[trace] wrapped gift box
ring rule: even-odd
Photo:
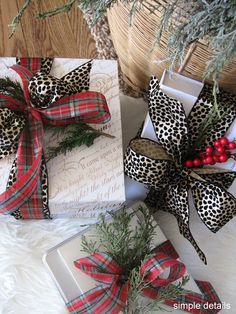
[[[182,75],[175,73],[170,73],[169,71],[165,70],[160,81],[160,87],[168,96],[178,100],[182,103],[186,114],[188,116],[200,93],[203,87],[203,83],[186,77]],[[148,188],[141,183],[135,181],[126,176],[125,179],[127,200],[131,202],[135,200],[144,200],[149,192]],[[156,135],[152,123],[150,119],[149,114],[147,114],[142,130],[141,137],[150,139],[156,142]],[[236,171],[236,163],[233,159],[229,159],[228,162],[222,164],[216,163],[215,167]],[[232,124],[227,132],[226,137],[231,141],[236,140],[236,119]],[[229,191],[236,196],[236,179],[230,188]]]
[[[87,256],[88,254],[80,250],[81,248],[82,235],[89,236],[94,236],[94,229],[93,225],[78,234],[48,251],[43,258],[43,260],[58,288],[66,304],[77,298],[81,294],[95,287],[96,285],[95,281],[74,266],[74,261]],[[167,240],[160,227],[156,225],[156,233],[153,239],[153,247],[159,246]],[[185,289],[201,294],[201,292],[193,278],[186,272],[190,279],[185,286]],[[139,220],[143,220],[141,212],[137,212],[137,214],[132,218],[131,225],[134,230],[137,225]],[[129,209],[130,211],[137,210],[140,205],[144,207],[144,203],[138,202]],[[183,313],[183,310],[177,310],[177,304],[176,306],[175,313]],[[170,310],[169,306],[163,304],[163,309]],[[157,223],[153,219],[153,223]]]
[[[105,95],[111,115],[111,119],[108,123],[101,125],[91,125],[101,130],[114,136],[113,139],[101,136],[95,140],[94,144],[90,147],[82,146],[73,150],[65,155],[60,155],[47,163],[49,180],[49,206],[52,217],[60,217],[64,216],[96,219],[98,214],[106,210],[114,210],[119,208],[125,200],[125,194],[123,168],[122,134],[121,129],[121,118],[119,96],[119,90],[117,66],[117,62],[109,60],[94,60],[91,72],[90,81],[90,90],[100,92]],[[89,60],[75,59],[67,59],[55,58],[52,67],[51,74],[56,77],[60,77]],[[16,63],[16,58],[0,58],[0,77],[10,77],[10,79],[20,81],[19,76],[12,70],[7,67]],[[0,193],[4,191],[14,156],[0,160]],[[57,139],[50,133],[46,132],[45,139],[45,147],[54,146]]]

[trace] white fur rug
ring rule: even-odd
[[[0,217],[0,314],[63,314],[67,313],[62,299],[42,262],[42,257],[45,251],[81,230],[79,219],[59,219],[51,221],[35,221],[27,222],[17,221],[10,217]],[[216,235],[212,234],[200,221],[195,212],[192,212],[191,227],[196,239],[208,257],[208,266],[203,265],[189,243],[179,233],[175,219],[171,215],[164,213],[158,213],[157,218],[166,235],[172,242],[194,278],[211,281],[221,298],[222,302],[230,303],[230,310],[221,310],[221,314],[236,313],[236,217]],[[123,123],[125,136],[124,141],[124,147],[128,144],[129,139],[136,134],[138,128],[145,115],[146,107],[142,100],[138,100],[122,96]]]

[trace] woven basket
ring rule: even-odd
[[[171,33],[165,32],[162,37],[160,47],[154,44],[156,37],[158,27],[160,24],[162,13],[161,8],[171,1],[159,0],[157,1],[147,0],[147,4],[153,2],[160,4],[160,11],[155,14],[150,14],[148,10],[144,8],[136,13],[132,19],[132,23],[130,23],[130,5],[125,4],[120,1],[111,8],[108,12],[108,20],[112,38],[119,60],[124,80],[133,88],[137,91],[143,91],[147,88],[149,79],[152,74],[156,74],[159,79],[164,69],[168,67],[168,63],[155,64],[154,61],[159,60],[164,60],[168,58],[167,48],[167,43]],[[202,80],[205,67],[207,62],[212,56],[212,52],[205,41],[200,41],[195,44],[192,44],[186,52],[184,62],[175,70],[187,76],[198,80]],[[220,86],[225,89],[236,93],[236,57],[230,64],[225,67],[220,76]],[[191,8],[186,6],[183,8],[176,8],[175,16],[178,16],[179,9],[184,16],[184,18],[188,18]]]

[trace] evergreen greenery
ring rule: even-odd
[[[24,93],[19,82],[13,81],[8,77],[4,78],[0,78],[0,93],[2,93],[8,96],[10,96],[22,103],[25,103]]]
[[[58,134],[59,135],[63,134],[63,138],[58,144],[58,146],[52,147],[48,147],[46,155],[46,160],[48,161],[54,158],[60,154],[65,154],[71,151],[75,148],[84,145],[89,146],[93,145],[95,139],[101,136],[105,136],[107,137],[114,138],[114,136],[100,131],[95,129],[88,125],[83,123],[77,123],[79,124],[74,124],[66,126],[51,126],[46,129],[53,129],[54,134]]]
[[[184,286],[188,281],[190,277],[186,276],[177,285],[171,284],[168,286],[160,289],[158,299],[152,300],[142,299],[142,291],[149,285],[140,274],[140,268],[143,261],[152,256],[152,243],[155,232],[156,225],[148,209],[140,206],[137,211],[134,211],[130,212],[124,208],[115,213],[110,213],[112,220],[106,220],[104,215],[100,215],[100,220],[96,227],[96,231],[94,235],[82,237],[82,250],[89,254],[100,251],[108,253],[121,267],[124,271],[125,277],[130,280],[130,287],[128,301],[123,312],[129,314],[135,314],[152,313],[152,311],[163,310],[162,306],[164,299],[175,299],[179,296],[187,293],[187,290],[184,290]],[[138,221],[137,227],[133,230],[131,223],[132,218],[135,216],[137,212],[142,213],[143,219]],[[94,236],[98,241],[93,240]]]

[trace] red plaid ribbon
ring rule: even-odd
[[[47,109],[36,109],[31,106],[28,85],[29,80],[33,75],[32,70],[36,71],[40,69],[41,61],[40,57],[31,59],[23,58],[20,63],[26,66],[18,65],[11,66],[16,71],[22,79],[25,98],[25,103],[21,103],[10,97],[0,93],[0,106],[25,113],[27,120],[26,125],[19,139],[17,154],[17,181],[3,193],[0,196],[0,213],[9,214],[19,209],[23,218],[28,219],[36,218],[40,219],[44,217],[42,209],[42,185],[40,172],[41,168],[43,153],[43,139],[44,135],[43,124],[60,125],[67,125],[78,122],[89,123],[104,123],[110,120],[110,114],[105,98],[101,93],[95,92],[84,92],[65,97],[55,102]]]
[[[118,314],[126,304],[128,298],[129,286],[129,279],[124,277],[121,267],[106,253],[96,253],[86,258],[81,258],[75,262],[75,266],[101,284],[97,287],[86,292],[67,304],[67,308],[71,314]],[[141,267],[141,276],[145,275],[144,279],[150,285],[142,291],[145,296],[155,300],[158,297],[159,289],[172,283],[184,276],[186,272],[185,265],[177,260],[178,256],[170,241],[166,241],[155,249],[155,253],[153,257],[145,261]],[[185,311],[196,314],[211,314],[219,312],[219,309],[215,309],[215,304],[221,304],[220,300],[210,283],[201,281],[195,281],[203,294],[199,294],[194,292],[188,293],[173,300],[165,300],[165,304],[170,306],[186,304]],[[167,278],[160,278],[160,275],[167,269],[169,269],[169,274]],[[214,306],[209,306],[211,304]]]

